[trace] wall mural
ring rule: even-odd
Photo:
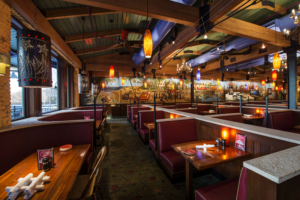
[[[150,78],[141,78],[124,77],[125,81],[123,86],[122,83],[122,77],[110,79],[111,78],[106,78],[96,77],[95,80],[92,76],[90,79],[90,83],[94,82],[99,84],[100,86],[104,80],[105,86],[97,97],[97,104],[101,104],[103,100],[107,104],[114,104],[118,103],[123,104],[129,104],[130,100],[134,101],[137,96],[140,100],[140,103],[153,103],[154,93],[157,95],[157,103],[175,103],[175,95],[177,95],[176,102],[191,102],[191,83],[190,79],[184,80],[181,87],[180,83],[180,79]],[[256,96],[256,100],[263,100],[267,92],[267,88],[272,88],[272,95],[268,95],[269,99],[276,99],[276,94],[270,83],[263,86],[259,83],[247,82],[228,81],[220,82],[218,86],[216,80],[206,80],[196,81],[195,79],[194,94],[195,97],[194,102],[196,101],[196,96],[198,96],[198,100],[203,102],[216,101],[218,96],[220,101],[224,101],[224,96],[226,96],[226,101],[234,100],[238,101],[241,95],[243,96],[243,100],[248,100],[246,99],[254,100],[254,96],[250,96],[250,88],[258,87],[259,95],[261,96]],[[90,93],[85,95],[84,104],[93,104],[94,96]],[[229,89],[233,88],[233,94],[229,95]]]

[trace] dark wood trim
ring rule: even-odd
[[[69,99],[69,107],[74,107],[74,80],[73,82],[74,78],[74,69],[73,67],[69,65],[68,68],[69,69],[68,72],[68,83]]]

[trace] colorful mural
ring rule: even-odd
[[[114,104],[118,103],[123,104],[129,104],[130,100],[134,101],[138,97],[141,103],[153,103],[155,93],[157,98],[157,103],[163,103],[161,102],[171,103],[175,102],[175,95],[177,95],[176,102],[191,102],[191,80],[183,80],[180,86],[180,79],[150,78],[140,78],[124,77],[125,80],[122,86],[122,77],[110,79],[111,78],[105,78],[97,77],[92,79],[89,81],[97,83],[100,85],[104,80],[105,86],[97,97],[97,104],[101,104],[103,100],[107,104]],[[256,96],[256,100],[263,100],[267,92],[267,88],[272,88],[272,84],[267,84],[263,87],[261,83],[245,82],[240,82],[228,81],[220,82],[218,86],[216,80],[206,80],[196,81],[195,79],[194,92],[195,101],[197,95],[199,101],[205,102],[212,101],[217,101],[217,95],[220,101],[224,101],[225,96],[227,101],[234,100],[239,100],[241,94],[244,101],[248,99],[253,100],[254,96],[250,96],[250,88],[254,88],[257,86],[259,92],[259,96]],[[85,104],[92,104],[94,95],[86,94],[84,101]],[[270,99],[275,99],[276,96],[273,88],[272,95],[268,95]],[[229,89],[232,88],[234,94],[229,94]]]

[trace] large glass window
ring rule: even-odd
[[[52,84],[52,88],[43,88],[42,91],[42,112],[48,112],[56,110],[58,110],[58,69],[57,71],[58,67],[57,59],[53,57],[51,58],[52,62],[52,79],[53,83]]]

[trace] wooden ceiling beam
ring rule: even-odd
[[[71,61],[75,67],[81,68],[82,64],[80,60],[66,43],[52,26],[45,18],[42,13],[38,10],[37,13],[36,30],[44,33],[48,35],[51,39],[51,44],[53,45],[61,52]],[[33,26],[34,26],[34,15],[35,7],[34,3],[30,0],[7,0],[6,2],[13,8]]]
[[[86,6],[82,7],[68,8],[59,9],[43,10],[42,12],[47,20],[59,19],[76,17],[89,16],[89,14]],[[102,8],[93,7],[90,7],[91,16],[92,15],[101,15],[110,14],[119,13],[121,12]]]
[[[109,72],[111,65],[113,64],[115,71],[115,72],[130,71],[133,73],[132,71],[133,65],[127,64],[129,65],[126,65],[118,63],[110,62],[110,64],[103,63],[91,64],[87,63],[86,66],[86,70],[89,71],[98,71]],[[133,67],[137,69],[136,73],[142,70],[142,67],[138,66]]]
[[[229,18],[224,21],[214,26],[212,30],[215,31],[232,35],[251,39],[259,41],[261,41],[263,37],[263,39],[265,43],[266,43],[283,47],[287,47],[290,46],[290,41],[285,39],[285,37],[283,37],[283,33],[278,32],[259,25],[258,25],[234,18]],[[221,22],[221,20],[226,18],[226,16],[225,16],[220,19]],[[276,33],[276,38],[275,36]]]
[[[89,48],[87,49],[83,49],[75,51],[76,56],[77,55],[80,55],[94,53],[108,50],[117,49],[123,48],[125,47],[120,45],[118,46],[110,45],[106,45],[104,46],[100,46],[100,48],[96,47]],[[130,47],[134,48],[141,48],[141,46],[137,44],[136,44]]]
[[[106,60],[111,60],[112,57],[115,62],[122,61],[132,61],[132,55],[121,55],[118,53],[112,53],[114,54],[109,54],[101,56],[98,56],[94,58],[94,57],[86,59],[83,60],[84,63],[92,63],[96,62],[96,63],[105,61]]]
[[[97,32],[97,37],[99,38],[103,37],[107,37],[118,36],[122,34],[122,29],[113,29],[115,30],[111,30],[105,31]],[[79,34],[77,35],[72,35],[64,37],[66,43],[81,41],[83,40],[83,34]],[[129,32],[129,33],[134,34],[142,35],[144,32],[144,30],[140,29],[125,29],[130,31]],[[93,32],[91,33],[85,33],[84,35],[84,39],[93,39],[95,38],[95,34]]]
[[[270,6],[264,6],[263,7],[262,2],[260,2],[247,8],[245,10],[262,9],[267,9],[269,10],[277,13],[278,12],[285,9],[285,8],[277,4],[275,4],[275,8],[274,8]],[[254,2],[252,1],[247,2],[247,0],[244,0],[240,5],[236,6],[233,10],[237,10],[238,9],[240,10],[245,7],[248,6]],[[281,12],[278,14],[285,15],[287,14],[287,10]],[[244,4],[246,4],[243,7],[239,8],[239,7]]]

